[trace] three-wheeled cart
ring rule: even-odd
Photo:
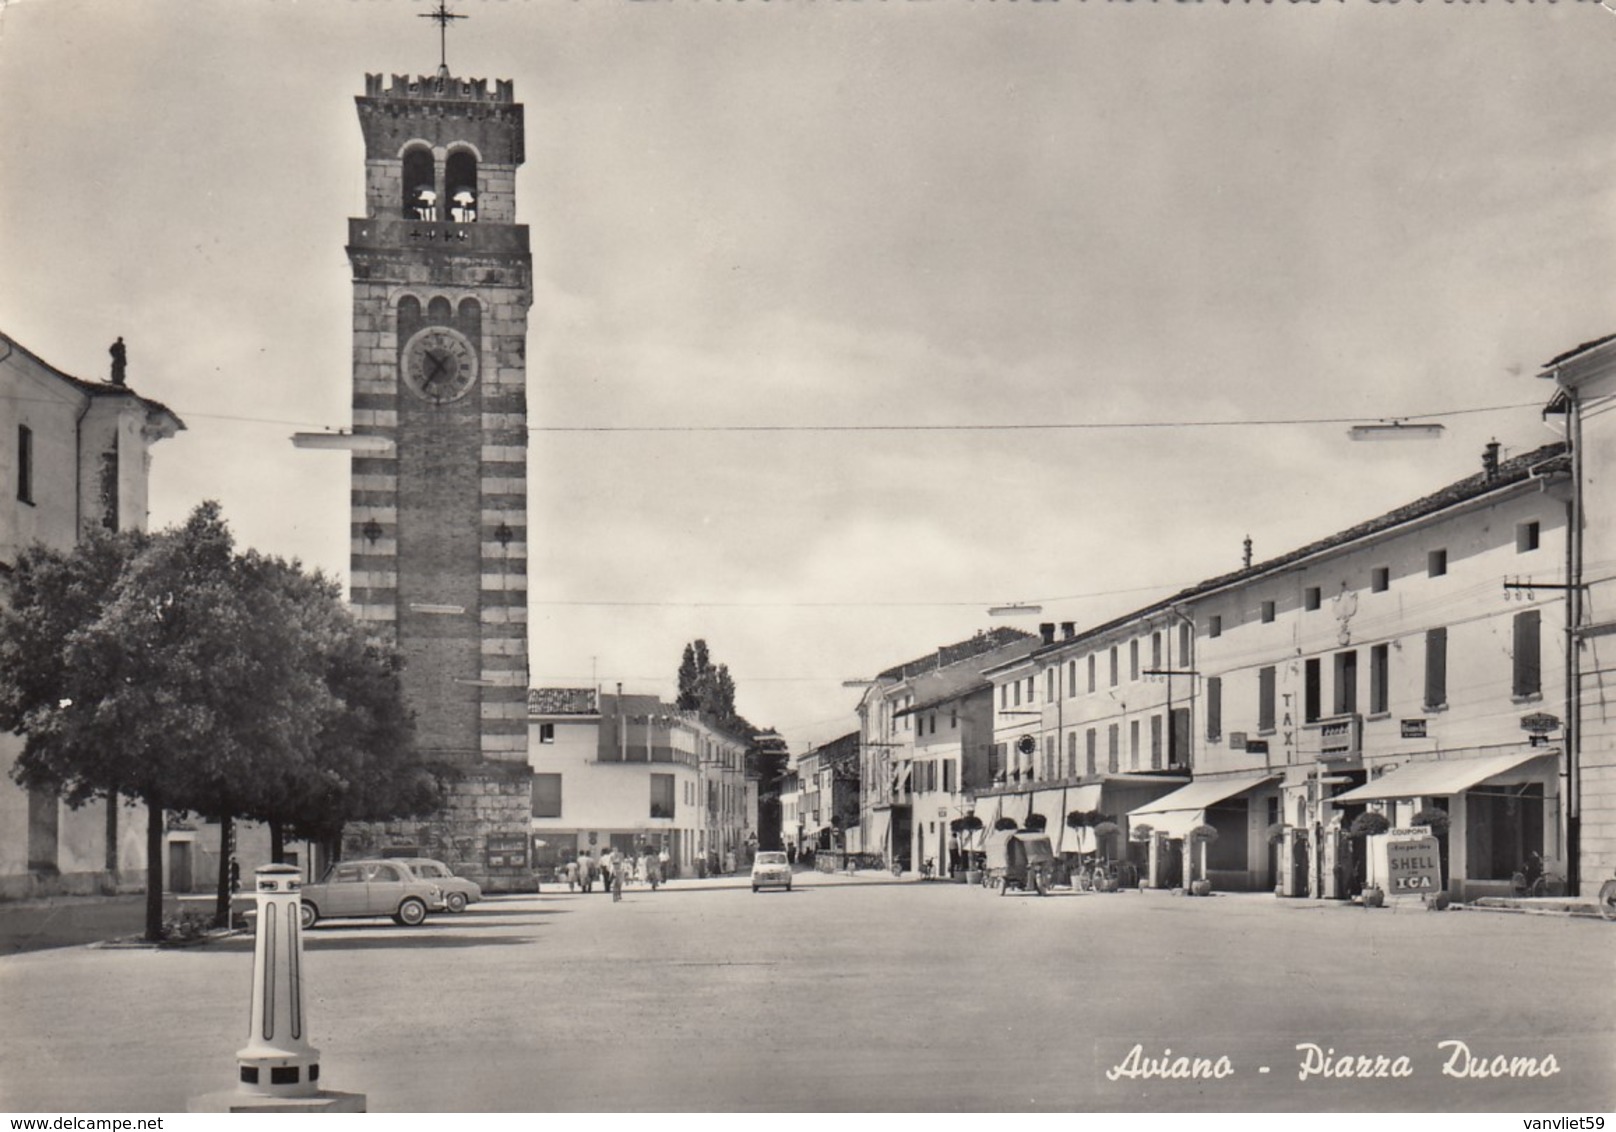
[[[1011,890],[1034,891],[1040,895],[1046,894],[1052,882],[1055,859],[1053,845],[1048,835],[1043,833],[998,831],[987,838],[984,846],[986,861],[983,884],[998,888],[1002,896]]]

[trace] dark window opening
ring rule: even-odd
[[[445,172],[445,192],[449,217],[459,223],[476,222],[478,197],[477,162],[475,155],[466,150],[456,150],[448,156]]]
[[[1544,787],[1538,783],[1516,786],[1481,786],[1466,793],[1466,839],[1468,880],[1508,880],[1531,853],[1542,853],[1545,821]]]
[[[1358,663],[1357,652],[1355,650],[1336,654],[1335,659],[1335,685],[1334,714],[1339,715],[1354,713],[1357,709],[1357,683]]]
[[[1448,557],[1446,549],[1436,549],[1428,552],[1428,576],[1437,577],[1446,575],[1448,567]]]
[[[1310,658],[1305,661],[1304,703],[1304,721],[1308,723],[1318,722],[1322,715],[1322,679],[1321,662],[1319,658]]]
[[[1535,521],[1517,524],[1516,533],[1517,552],[1522,553],[1528,552],[1538,549],[1540,541],[1540,523]]]
[[[423,148],[412,148],[405,153],[402,164],[403,214],[405,219],[424,221],[435,221],[439,218],[435,162],[430,150]]]
[[[1372,569],[1371,584],[1371,592],[1386,592],[1389,588],[1390,572],[1389,567],[1377,567]]]
[[[18,460],[17,500],[30,504],[34,503],[33,494],[33,454],[32,431],[28,426],[18,425]]]
[[[1221,715],[1222,705],[1222,677],[1208,677],[1206,688],[1207,739],[1212,742],[1219,741],[1221,737],[1222,719]]]
[[[654,774],[650,774],[650,798],[649,817],[654,818],[666,818],[670,819],[674,817],[674,776],[670,774]]]
[[[1304,608],[1309,611],[1315,611],[1321,608],[1322,595],[1320,587],[1307,587],[1304,592]]]
[[[1168,754],[1167,764],[1169,768],[1188,767],[1190,753],[1192,718],[1190,708],[1172,708],[1169,719]]]
[[[1370,703],[1369,708],[1372,715],[1389,711],[1389,644],[1378,644],[1371,647],[1370,664]]]

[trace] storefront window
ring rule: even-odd
[[[1542,854],[1545,810],[1544,788],[1539,782],[1518,786],[1483,786],[1466,793],[1466,869],[1468,880],[1508,880],[1532,852]]]

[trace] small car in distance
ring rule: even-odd
[[[303,887],[301,891],[300,925],[306,930],[323,919],[334,918],[390,917],[402,926],[416,926],[424,922],[429,911],[443,911],[446,905],[442,890],[436,883],[417,877],[405,862],[397,860],[356,860],[339,862],[331,867],[321,882]]]
[[[474,881],[457,876],[443,862],[425,858],[404,858],[403,862],[408,865],[418,878],[437,885],[442,891],[447,912],[463,913],[468,905],[482,900],[482,891],[479,884]]]
[[[751,885],[754,893],[767,886],[782,887],[788,892],[792,888],[792,868],[784,851],[762,851],[757,853],[751,869]]]

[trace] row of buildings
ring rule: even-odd
[[[833,825],[838,846],[903,867],[958,868],[973,839],[960,820],[973,815],[986,827],[1041,814],[1063,855],[1094,853],[1093,832],[1066,824],[1074,811],[1113,818],[1123,835],[1111,851],[1130,857],[1147,885],[1182,884],[1183,838],[1199,826],[1215,829],[1200,864],[1217,887],[1345,897],[1363,881],[1363,857],[1349,833],[1357,815],[1376,810],[1398,828],[1445,811],[1446,885],[1460,899],[1509,891],[1514,872],[1535,853],[1574,890],[1595,887],[1616,868],[1616,531],[1616,335],[1571,349],[1545,366],[1545,418],[1563,424],[1563,440],[1505,459],[1489,444],[1478,472],[1393,511],[1267,561],[1254,562],[1097,626],[1045,623],[1037,636],[1001,628],[886,670],[869,683],[858,706],[859,731],[837,742],[839,766],[857,765],[856,815],[826,804],[825,756],[810,751],[788,796],[786,840],[808,844]]]
[[[1377,810],[1398,826],[1445,811],[1447,886],[1460,899],[1506,890],[1521,862],[1536,853],[1575,890],[1596,885],[1616,868],[1616,707],[1609,692],[1616,638],[1616,335],[1572,349],[1545,366],[1545,417],[1563,425],[1563,440],[1506,458],[1490,445],[1476,474],[1326,539],[1207,581],[1096,627],[1051,622],[1034,635],[1002,627],[879,672],[858,703],[859,729],[799,756],[781,796],[785,842],[950,871],[974,845],[960,820],[973,815],[987,827],[1041,813],[1065,855],[1094,852],[1093,832],[1066,826],[1077,810],[1113,818],[1146,884],[1178,884],[1184,835],[1202,825],[1216,830],[1203,864],[1217,886],[1341,897],[1351,892],[1362,865],[1346,832],[1357,815]],[[528,692],[525,759],[530,818],[509,842],[479,846],[503,867],[540,878],[582,851],[656,849],[683,875],[742,867],[760,838],[758,785],[744,758],[750,740],[651,697],[551,687]],[[151,447],[185,427],[169,409],[116,380],[82,381],[0,336],[0,478],[0,563],[34,540],[66,549],[92,527],[142,527]],[[52,795],[0,781],[0,897],[138,885],[146,865],[139,817],[121,799],[71,811]],[[173,820],[164,843],[169,888],[207,889],[219,851],[207,831]],[[432,850],[407,823],[369,831],[380,851]],[[237,851],[248,868],[263,854],[249,827]],[[0,769],[10,770],[21,740],[0,736]]]

